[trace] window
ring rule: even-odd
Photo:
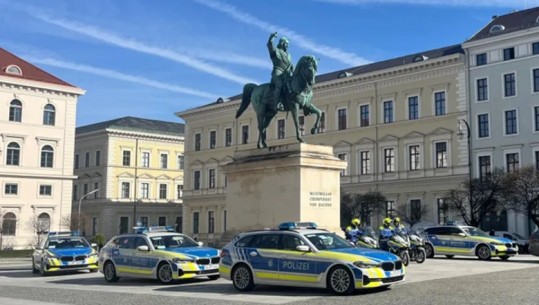
[[[100,159],[101,153],[98,149],[98,151],[96,151],[95,158],[95,166],[100,166]]]
[[[73,185],[72,198],[73,201],[78,200],[78,185]]]
[[[436,168],[443,168],[447,167],[447,143],[445,142],[438,142],[440,143],[435,143],[436,157]]]
[[[383,109],[384,119],[384,123],[392,123],[393,121],[393,101],[387,101],[383,102]]]
[[[131,151],[124,150],[123,153],[123,158],[122,162],[123,166],[130,166],[131,152]]]
[[[300,134],[302,136],[306,135],[305,134],[305,117],[303,116],[299,116],[298,118],[298,122]]]
[[[129,221],[128,217],[120,217],[119,234],[124,234],[128,233],[128,229]]]
[[[53,106],[54,105],[48,104],[44,107],[43,124],[45,125],[54,126],[55,124],[55,107]]]
[[[215,231],[215,224],[214,211],[208,211],[208,233],[214,233]]]
[[[121,194],[121,198],[129,198],[130,194],[130,183],[128,182],[122,182],[121,187],[122,185]]]
[[[409,120],[414,120],[419,118],[419,111],[418,98],[417,96],[413,96],[408,98],[408,116]]]
[[[93,192],[94,199],[97,199],[99,196],[99,184],[100,183],[96,182],[94,184],[94,190],[98,190],[94,193]]]
[[[230,128],[226,128],[225,131],[225,145],[226,147],[230,147],[232,144],[232,129]]]
[[[176,217],[176,232],[178,233],[182,233],[183,231],[183,217],[179,216],[180,217]]]
[[[535,156],[535,166],[536,170],[538,170],[539,172],[539,151],[536,151],[534,152]]]
[[[324,133],[325,131],[325,114],[326,113],[322,112],[320,119],[318,130],[318,133]]]
[[[511,73],[509,74],[505,74],[504,77],[504,96],[507,97],[515,96],[516,94],[516,86],[515,73]]]
[[[9,117],[9,121],[16,122],[21,122],[22,118],[22,103],[18,100],[14,100],[10,102]]]
[[[343,153],[338,154],[337,156],[340,160],[347,161],[347,154]],[[340,173],[341,178],[342,176],[346,176],[347,174],[347,169],[342,169]]]
[[[481,79],[478,79],[477,82],[477,101],[484,101],[488,100],[488,86],[487,79],[485,78]]]
[[[249,138],[249,127],[248,125],[244,125],[243,127],[242,125],[242,144],[248,144]]]
[[[507,110],[509,111],[505,111],[505,134],[507,135],[516,134],[518,133],[517,122],[517,117],[516,110]]]
[[[285,137],[285,120],[283,119],[279,119],[277,122],[277,138],[280,139],[284,139]]]
[[[535,106],[537,107],[534,107],[534,116],[535,120],[534,124],[535,128],[535,131],[539,131],[539,106]]]
[[[506,154],[506,168],[508,173],[509,173],[513,172],[519,168],[519,154],[517,153],[508,153],[510,154]]]
[[[437,198],[438,216],[438,224],[441,225],[446,225],[447,223],[448,214],[448,210],[449,208],[447,203],[446,205],[444,198]]]
[[[393,216],[395,213],[395,201],[387,201],[386,204],[386,217],[393,217]]]
[[[161,154],[160,157],[160,165],[161,169],[167,169],[168,167],[168,154]]]
[[[18,193],[18,184],[8,183],[5,184],[5,189],[4,193],[7,195],[17,195]]]
[[[199,232],[199,212],[193,212],[193,232],[194,234],[198,234]]]
[[[2,221],[2,225],[0,229],[1,229],[2,235],[7,236],[15,236],[16,234],[16,224],[17,220],[15,214],[11,212],[10,212],[3,214]]]
[[[515,58],[515,49],[513,48],[507,48],[503,50],[503,59],[504,61],[511,60]]]
[[[360,107],[360,125],[361,127],[365,127],[370,125],[370,118],[369,109],[369,105],[363,105],[361,106]]]
[[[7,147],[7,151],[6,164],[9,165],[19,166],[20,164],[20,147],[18,143],[12,142],[10,143],[9,143]]]
[[[479,66],[487,64],[487,55],[486,53],[476,54],[476,65]]]
[[[53,168],[53,157],[54,153],[53,148],[49,145],[44,145],[41,151],[41,167]]]
[[[361,152],[360,153],[360,167],[361,165],[360,171],[361,175],[371,174],[370,173],[371,171],[370,166],[371,168],[370,159],[370,151],[363,151]]]
[[[201,149],[201,134],[195,134],[195,138],[194,143],[195,147],[194,148],[195,151],[200,151]]]
[[[177,185],[177,199],[181,199],[183,196],[183,185]]]
[[[87,169],[90,165],[90,154],[91,153],[87,152],[85,154],[85,166]]]
[[[166,226],[166,217],[162,216],[158,217],[158,226]]]
[[[392,148],[388,148],[384,149],[384,172],[387,173],[393,173],[395,170],[395,150]]]
[[[88,194],[89,190],[89,187],[87,183],[85,184],[83,184],[83,194],[81,195],[85,195]]]
[[[148,219],[149,220],[147,216],[141,216],[140,219],[140,225],[143,227],[148,227],[148,221],[149,223]]]
[[[79,154],[76,154],[75,157],[74,167],[75,169],[79,169]]]
[[[150,153],[148,152],[142,152],[141,161],[141,166],[144,167],[148,168],[150,165]]]
[[[167,184],[159,184],[159,199],[167,199]]]
[[[347,126],[347,116],[346,109],[339,109],[338,112],[338,130],[345,130]]]
[[[227,230],[227,210],[223,210],[223,231],[226,232]]]
[[[534,42],[536,43],[532,43],[532,54],[535,55],[539,54],[539,42]]]
[[[214,189],[215,187],[215,169],[209,169],[208,174],[208,185],[209,189]]]
[[[52,194],[52,185],[40,185],[39,190],[39,194],[42,196],[51,196]]]
[[[214,149],[216,146],[216,131],[214,130],[212,131],[210,131],[209,138],[209,147],[210,149]]]
[[[38,233],[42,233],[46,232],[50,230],[50,215],[46,213],[40,213],[37,219],[37,228],[35,228],[37,232]]]
[[[141,183],[141,198],[144,199],[148,199],[149,197],[149,183]]]
[[[184,165],[185,159],[183,154],[179,154],[181,155],[178,155],[178,169],[183,170],[184,170],[185,165],[184,167]]]
[[[409,147],[409,168],[411,171],[420,169],[420,149],[419,145],[412,145],[410,146]]]
[[[483,180],[489,177],[491,173],[491,157],[489,156],[479,156],[479,176],[480,180]]]
[[[92,220],[92,235],[96,235],[98,231],[98,217],[93,217]]]
[[[412,199],[411,201],[410,199],[411,213],[411,219],[414,220],[420,220],[422,215],[421,214],[421,200],[417,199]]]
[[[436,92],[435,95],[435,115],[438,116],[444,115],[446,114],[445,97],[445,92]]]
[[[200,171],[196,170],[198,171],[194,171],[194,185],[193,189],[195,190],[199,190],[200,188]]]
[[[533,92],[539,92],[539,69],[533,69],[532,74],[533,72]]]
[[[489,115],[487,114],[482,114],[478,115],[478,137],[480,138],[484,138],[489,137]]]

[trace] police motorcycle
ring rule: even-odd
[[[378,249],[379,247],[378,241],[375,236],[376,236],[374,231],[371,226],[360,229],[345,230],[346,239],[351,243],[356,246],[366,248],[374,249]]]
[[[410,260],[410,255],[409,250],[410,244],[410,240],[407,234],[399,230],[394,230],[391,226],[391,228],[384,228],[380,235],[380,248],[396,255],[400,257],[404,265],[408,267]]]
[[[409,253],[411,261],[415,261],[417,263],[423,263],[426,258],[425,243],[425,239],[424,235],[417,230],[411,230],[407,231],[410,244]]]

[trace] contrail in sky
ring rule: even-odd
[[[121,37],[115,34],[104,31],[92,26],[49,17],[41,14],[35,16],[43,21],[86,36],[123,48],[164,58],[189,66],[193,68],[239,84],[252,83],[261,83],[254,80],[238,75],[226,70],[207,63],[198,59],[174,51],[148,45],[134,40]]]
[[[48,58],[37,58],[30,56],[20,56],[28,61],[36,64],[40,64],[88,73],[138,84],[180,93],[211,99],[217,99],[219,95],[184,87],[153,80],[133,75],[126,74],[111,70],[99,68],[91,66],[74,63]]]
[[[539,0],[526,0],[528,1],[520,0],[314,0],[312,1],[340,4],[354,5],[377,4],[400,4],[421,5],[444,6],[480,7],[495,7],[518,8],[523,8],[537,5],[539,4]]]
[[[224,13],[236,20],[243,23],[254,26],[262,30],[269,32],[277,32],[281,35],[286,36],[292,40],[294,44],[295,44],[302,48],[310,50],[317,53],[344,63],[347,65],[356,66],[362,65],[371,62],[352,53],[346,52],[336,48],[320,44],[313,41],[289,29],[261,20],[250,14],[239,10],[234,6],[214,0],[195,0],[193,1]]]

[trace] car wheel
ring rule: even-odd
[[[402,251],[399,253],[399,257],[400,257],[402,261],[404,266],[408,266],[410,262],[410,256],[408,251]]]
[[[45,272],[45,267],[46,265],[44,261],[41,261],[40,268],[39,272],[41,276],[46,276],[49,274],[46,270]]]
[[[455,255],[445,255],[447,258],[452,259],[454,256]]]
[[[418,249],[416,254],[415,261],[418,263],[423,263],[425,261],[426,257],[426,251],[423,249]]]
[[[119,279],[116,272],[115,267],[113,263],[109,261],[110,262],[105,263],[103,270],[105,280],[108,282],[117,282]]]
[[[36,268],[35,263],[32,259],[32,273],[35,274],[39,273],[39,270]]]
[[[426,256],[427,258],[431,258],[434,257],[434,251],[433,247],[429,244],[425,244],[425,248]]]
[[[476,253],[479,259],[484,260],[490,260],[491,256],[491,252],[488,246],[486,245],[481,245],[477,248]]]
[[[350,271],[346,268],[341,266],[337,266],[330,271],[328,275],[327,282],[327,287],[334,293],[338,295],[346,295],[350,294],[354,291],[355,287],[354,279]]]
[[[504,261],[507,261],[508,260],[510,256],[501,256],[500,259]]]
[[[240,291],[249,291],[253,289],[255,285],[254,282],[252,273],[246,265],[242,264],[235,267],[232,272],[232,281],[235,288]]]
[[[216,280],[220,278],[220,275],[211,275],[213,276],[209,276],[207,277],[211,280]]]
[[[164,284],[169,284],[173,282],[171,265],[168,263],[161,263],[158,268],[157,271],[157,277],[160,282]]]

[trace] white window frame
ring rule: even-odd
[[[217,138],[217,131],[216,129],[212,129],[208,131],[208,149],[216,149],[218,147]],[[215,139],[214,147],[211,147],[211,135],[212,131],[215,135],[214,139]]]
[[[367,127],[372,125],[372,114],[371,107],[370,103],[360,103],[362,104],[358,104],[357,113],[358,111],[358,127]],[[361,113],[361,109],[363,106],[367,106],[368,108],[368,120],[369,124],[365,126],[363,125],[362,124]]]
[[[518,136],[520,132],[519,123],[519,115],[518,108],[513,108],[515,109],[503,109],[502,111],[502,115],[503,133],[503,137],[511,137]],[[516,119],[516,126],[517,132],[513,134],[507,134],[506,125],[506,111],[512,111],[514,110],[515,111]]]
[[[475,156],[475,160],[476,160],[474,168],[475,169],[475,173],[472,173],[474,178],[480,178],[480,170],[481,166],[480,161],[480,157],[489,157],[490,159],[490,165],[489,172],[492,173],[493,169],[493,156],[492,152],[478,152]]]
[[[505,71],[507,72],[503,72],[501,76],[501,82],[502,95],[501,93],[502,100],[504,100],[516,98],[518,97],[518,76],[517,71]],[[515,95],[511,96],[506,96],[505,93],[505,75],[509,75],[507,74],[514,74],[515,84]]]
[[[410,144],[406,144],[406,167],[407,171],[413,171],[411,172],[421,171],[423,168],[423,145],[420,143],[408,143]],[[419,157],[419,161],[418,168],[416,169],[411,169],[411,167],[410,160],[411,162],[410,147],[413,146],[418,146]]]
[[[476,140],[480,141],[481,140],[486,140],[490,139],[492,135],[491,121],[492,115],[491,117],[490,112],[483,112],[479,113],[476,113],[476,118],[477,126],[475,129],[475,136]],[[479,115],[484,115],[485,113],[488,117],[488,128],[489,136],[487,137],[480,137],[479,126],[480,122],[479,121]],[[505,127],[505,123],[504,121],[504,125]]]
[[[151,152],[148,150],[142,150],[141,153],[141,158],[140,163],[141,161],[141,167],[150,168],[151,166]],[[144,154],[147,153],[148,155],[148,166],[144,166]]]
[[[475,103],[486,103],[490,101],[491,94],[490,93],[490,81],[488,76],[484,76],[482,77],[478,77],[474,79],[474,92],[475,96],[474,97]],[[487,99],[485,100],[479,100],[478,97],[479,88],[478,87],[477,81],[481,79],[486,79],[487,87]]]
[[[432,93],[432,116],[435,117],[443,116],[448,115],[449,111],[448,110],[448,98],[449,100],[448,94],[448,90],[444,89],[439,89],[441,90],[433,90]],[[440,115],[436,115],[436,94],[443,92],[444,94],[444,114]]]
[[[335,121],[336,125],[335,126],[335,130],[338,131],[347,130],[349,125],[349,115],[348,108],[346,107],[338,107],[340,108],[336,108],[335,115]],[[345,110],[345,114],[346,114],[345,118],[346,122],[345,127],[344,129],[339,129],[339,111],[341,110]]]
[[[519,162],[518,169],[522,168],[522,164],[523,164],[521,149],[519,148],[509,148],[503,150],[503,167],[506,173],[507,173],[507,155],[517,153]]]
[[[411,120],[417,120],[421,119],[421,100],[420,95],[416,94],[411,94],[406,96],[406,117],[408,121]],[[409,113],[410,115],[409,99],[414,97],[417,97],[418,109],[417,118],[415,119],[410,119]]]

